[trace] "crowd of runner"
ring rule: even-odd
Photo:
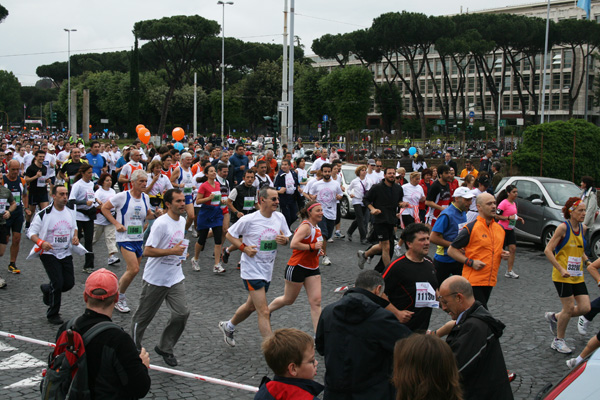
[[[84,255],[83,271],[90,274],[100,267],[124,262],[125,268],[118,280],[118,295],[113,309],[126,314],[132,309],[126,293],[147,257],[142,279],[142,293],[132,317],[131,337],[140,352],[144,331],[164,301],[168,303],[172,315],[155,350],[170,367],[178,364],[173,351],[189,315],[183,284],[186,271],[201,271],[200,253],[209,247],[214,274],[225,274],[231,253],[241,251],[238,268],[248,295],[246,302],[218,324],[227,345],[234,347],[236,327],[256,311],[260,333],[266,342],[274,339],[270,321],[272,313],[295,302],[303,287],[307,295],[317,351],[326,358],[325,395],[331,397],[346,390],[372,392],[381,384],[383,395],[396,393],[391,384],[394,342],[414,332],[445,338],[455,358],[463,388],[446,398],[511,398],[508,374],[498,340],[505,326],[488,312],[488,304],[503,260],[507,260],[506,278],[519,279],[514,269],[516,249],[515,227],[524,222],[516,210],[517,188],[509,185],[494,198],[501,166],[484,156],[478,171],[470,161],[460,173],[464,183],[458,186],[456,163],[447,154],[443,164],[431,168],[419,157],[406,167],[385,167],[379,158],[355,167],[355,179],[344,185],[338,153],[318,145],[308,157],[300,140],[291,151],[279,150],[279,162],[271,149],[255,155],[240,142],[225,148],[212,144],[190,143],[188,148],[178,151],[172,143],[156,147],[136,141],[131,146],[49,137],[18,137],[0,142],[0,257],[11,239],[9,273],[20,274],[17,259],[22,230],[35,245],[29,257],[39,257],[50,281],[41,285],[43,303],[47,306],[46,317],[51,324],[64,324],[60,311],[62,294],[74,286],[73,253]],[[566,221],[560,225],[545,250],[562,306],[560,312],[547,312],[545,316],[555,337],[550,347],[561,353],[572,353],[563,338],[570,318],[577,317],[579,333],[586,334],[600,307],[600,298],[590,302],[583,276],[584,267],[600,283],[600,261],[590,262],[585,252],[586,219],[597,200],[591,177],[583,177],[581,198],[569,198],[563,211]],[[332,265],[327,253],[335,239],[351,240],[358,229],[358,266],[361,270],[374,256],[381,255],[372,275],[362,274],[341,300],[321,310],[321,266]],[[293,251],[285,269],[285,293],[269,302],[267,298],[278,247],[289,245]],[[388,325],[389,334],[371,347],[343,338],[367,333],[366,323],[382,328]],[[344,235],[340,226],[340,200],[347,191],[356,217]],[[383,360],[362,382],[353,372],[337,370],[345,365],[367,363]],[[441,328],[429,329],[431,313],[436,307],[448,312],[453,319]],[[599,332],[578,357],[567,361],[572,368],[600,346]],[[104,234],[109,259],[94,258],[94,247]],[[430,243],[437,246],[433,260],[428,256]],[[401,377],[395,375],[393,382],[400,388]],[[459,327],[473,325],[471,334]],[[7,283],[0,277],[0,288]]]

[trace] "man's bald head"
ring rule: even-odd
[[[440,287],[440,291],[447,291],[451,293],[459,293],[463,294],[465,298],[469,299],[473,298],[473,290],[471,285],[468,280],[461,276],[453,275],[443,281]]]
[[[489,201],[491,199],[489,198],[494,198],[493,195],[492,195],[488,193],[482,193],[478,195],[476,199],[476,204],[478,205],[482,205]]]

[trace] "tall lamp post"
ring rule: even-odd
[[[65,27],[64,32],[65,30],[68,34],[68,130],[70,135],[71,127],[71,101],[70,80],[70,33],[78,30],[74,29],[66,29]]]
[[[224,57],[225,53],[224,40],[225,37],[224,32],[225,10],[225,5],[231,5],[235,4],[231,1],[218,1],[217,4],[222,5],[223,9],[222,18],[222,47],[221,78],[221,137],[221,144],[224,145],[224,98],[225,82]]]

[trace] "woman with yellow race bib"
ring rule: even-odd
[[[578,317],[590,311],[590,301],[583,277],[583,266],[591,264],[584,252],[585,243],[583,222],[586,210],[585,204],[577,197],[570,197],[562,209],[566,221],[557,227],[555,233],[545,249],[544,253],[553,266],[552,279],[557,290],[562,304],[562,309],[559,313],[545,312],[545,318],[550,324],[551,331],[555,336],[550,348],[566,354],[573,352],[566,344],[564,339],[567,325],[571,317]]]

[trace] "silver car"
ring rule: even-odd
[[[351,204],[351,197],[347,192],[347,188],[350,184],[353,179],[356,178],[355,171],[359,164],[343,164],[341,169],[342,175],[342,186],[344,189],[342,198],[340,201],[340,211],[341,217],[346,218],[351,218],[354,214],[354,210]],[[311,166],[312,166],[312,162],[306,160],[305,170],[309,171]]]
[[[515,231],[517,238],[522,241],[533,242],[545,246],[551,239],[555,230],[564,220],[562,209],[567,200],[571,197],[580,197],[581,189],[572,182],[553,178],[539,177],[514,176],[501,179],[496,191],[496,195],[508,185],[515,185],[518,190],[518,196],[516,202],[518,215],[524,219],[524,224],[517,224]]]
[[[574,399],[582,400],[587,399],[597,399],[600,392],[600,382],[597,377],[600,372],[600,352],[596,351],[568,373],[556,385],[552,386],[549,384],[545,387],[536,395],[535,399],[569,400]]]

